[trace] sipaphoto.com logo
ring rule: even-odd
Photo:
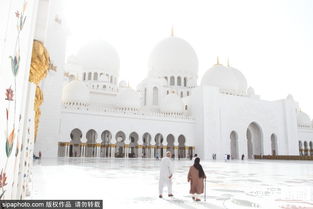
[[[24,200],[1,200],[0,203],[1,209],[17,209],[15,208],[21,209],[25,209],[40,208],[44,208],[45,204],[42,202],[36,202],[27,200],[23,201]]]
[[[51,209],[78,209],[82,208],[87,209],[103,209],[103,200],[0,200],[0,209],[46,209],[44,208]]]
[[[19,202],[21,201],[15,202],[10,202],[4,201],[6,202],[1,202],[1,207],[4,208],[27,208],[31,207],[31,204],[28,202]]]

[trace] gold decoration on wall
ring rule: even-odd
[[[30,71],[29,77],[29,81],[35,84],[36,84],[36,88],[34,105],[35,117],[34,122],[35,122],[34,126],[35,130],[35,141],[37,136],[39,124],[39,119],[41,114],[40,107],[40,106],[43,102],[43,94],[39,86],[40,81],[44,79],[47,75],[49,68],[51,65],[50,58],[47,50],[44,46],[43,43],[37,40],[34,40],[33,44],[32,55]]]
[[[35,131],[35,138],[36,140],[39,124],[39,119],[41,114],[40,107],[43,102],[43,94],[41,90],[37,84],[36,88],[35,99],[34,107],[35,115],[34,123],[35,123],[34,127]]]
[[[43,45],[43,43],[37,40],[34,40],[33,45],[32,55],[30,71],[29,81],[38,85],[40,81],[44,79],[46,77],[50,64],[50,58],[48,53],[46,49]]]

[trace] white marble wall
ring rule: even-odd
[[[195,118],[196,128],[196,138],[201,139],[196,142],[196,152],[206,159],[211,159],[213,153],[217,153],[217,159],[223,159],[224,154],[230,154],[231,150],[230,143],[230,132],[235,131],[238,136],[239,157],[243,154],[247,157],[248,153],[247,142],[247,127],[253,122],[259,125],[262,135],[262,155],[272,155],[271,142],[271,135],[275,134],[277,138],[277,145],[278,149],[276,154],[281,155],[298,155],[298,146],[296,144],[298,140],[294,103],[287,100],[269,101],[262,100],[258,98],[253,98],[242,96],[237,96],[221,94],[217,88],[205,86],[197,88],[192,97],[193,105],[192,113]]]
[[[43,0],[39,2],[39,8],[40,12],[38,18],[39,21],[36,28],[35,38],[43,42],[44,46],[47,48],[52,64],[56,67],[56,71],[50,70],[46,78],[41,82],[40,87],[42,90],[44,99],[43,103],[40,107],[41,111],[41,115],[39,123],[38,133],[35,145],[35,153],[38,154],[40,150],[43,158],[49,157],[48,151],[54,153],[54,156],[57,156],[57,147],[58,147],[56,139],[60,138],[59,137],[61,102],[62,92],[64,77],[65,53],[66,47],[67,29],[63,11],[63,5],[64,1],[60,0]]]
[[[29,90],[28,85],[29,69],[31,58],[33,39],[38,0],[4,0],[0,2],[0,12],[1,16],[0,21],[0,88],[1,95],[0,100],[0,128],[1,132],[0,139],[0,146],[2,150],[0,152],[0,172],[3,179],[6,177],[6,181],[0,190],[1,199],[15,199],[23,197],[26,190],[18,193],[18,188],[22,183],[21,178],[27,171],[19,166],[22,164],[29,163],[29,158],[23,157],[22,152],[27,147],[24,136],[27,131],[27,121],[29,116],[27,106],[29,102],[28,95]]]

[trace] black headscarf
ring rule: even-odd
[[[194,166],[199,172],[199,178],[204,178],[205,176],[204,170],[203,169],[201,165],[200,164],[200,159],[198,156],[197,158],[195,158],[193,167]]]

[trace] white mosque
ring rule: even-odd
[[[32,170],[34,161],[33,154],[37,155],[41,152],[43,158],[50,158],[62,157],[58,163],[75,157],[74,164],[82,158],[95,157],[91,162],[96,162],[100,159],[117,158],[150,158],[163,157],[167,150],[171,150],[175,159],[188,158],[196,153],[203,159],[211,159],[215,154],[217,159],[222,159],[226,153],[233,159],[240,159],[243,154],[247,159],[268,158],[295,157],[299,159],[313,159],[313,123],[309,116],[302,111],[297,101],[290,95],[283,99],[272,101],[266,101],[256,94],[241,72],[228,64],[217,62],[207,70],[203,77],[198,77],[198,57],[191,45],[182,39],[172,35],[161,41],[152,51],[148,62],[147,77],[134,89],[129,86],[127,81],[120,81],[119,76],[120,59],[117,52],[111,45],[103,41],[94,41],[84,46],[74,55],[65,60],[67,42],[70,34],[64,0],[40,0],[36,1],[4,0],[0,3],[0,88],[1,93],[0,112],[1,147],[0,158],[0,199],[25,199],[32,191]],[[53,181],[46,187],[59,194],[60,186]],[[45,171],[47,167],[38,166],[37,172]],[[53,174],[58,174],[60,170],[53,167]],[[63,179],[63,175],[56,175],[56,179]],[[76,171],[79,178],[86,176]],[[57,189],[53,190],[52,184],[56,185]],[[299,179],[307,178],[301,174]],[[233,178],[229,175],[225,180]]]
[[[67,63],[68,75],[58,85],[63,85],[62,108],[60,115],[59,135],[58,139],[51,138],[50,143],[38,144],[35,149],[43,151],[46,156],[75,157],[146,158],[162,157],[167,149],[173,152],[175,158],[188,158],[196,153],[204,159],[211,159],[212,155],[216,154],[217,159],[222,159],[225,154],[230,154],[232,159],[238,159],[243,155],[247,158],[252,159],[257,155],[313,155],[313,125],[308,115],[300,110],[298,103],[290,95],[285,99],[274,101],[262,100],[249,85],[244,75],[234,67],[217,63],[208,69],[198,84],[198,59],[196,53],[190,44],[184,40],[172,35],[157,44],[150,55],[148,67],[148,75],[134,90],[124,81],[119,82],[119,56],[113,47],[104,41],[95,41],[81,48],[76,55],[69,58]],[[51,146],[58,147],[51,150]]]

